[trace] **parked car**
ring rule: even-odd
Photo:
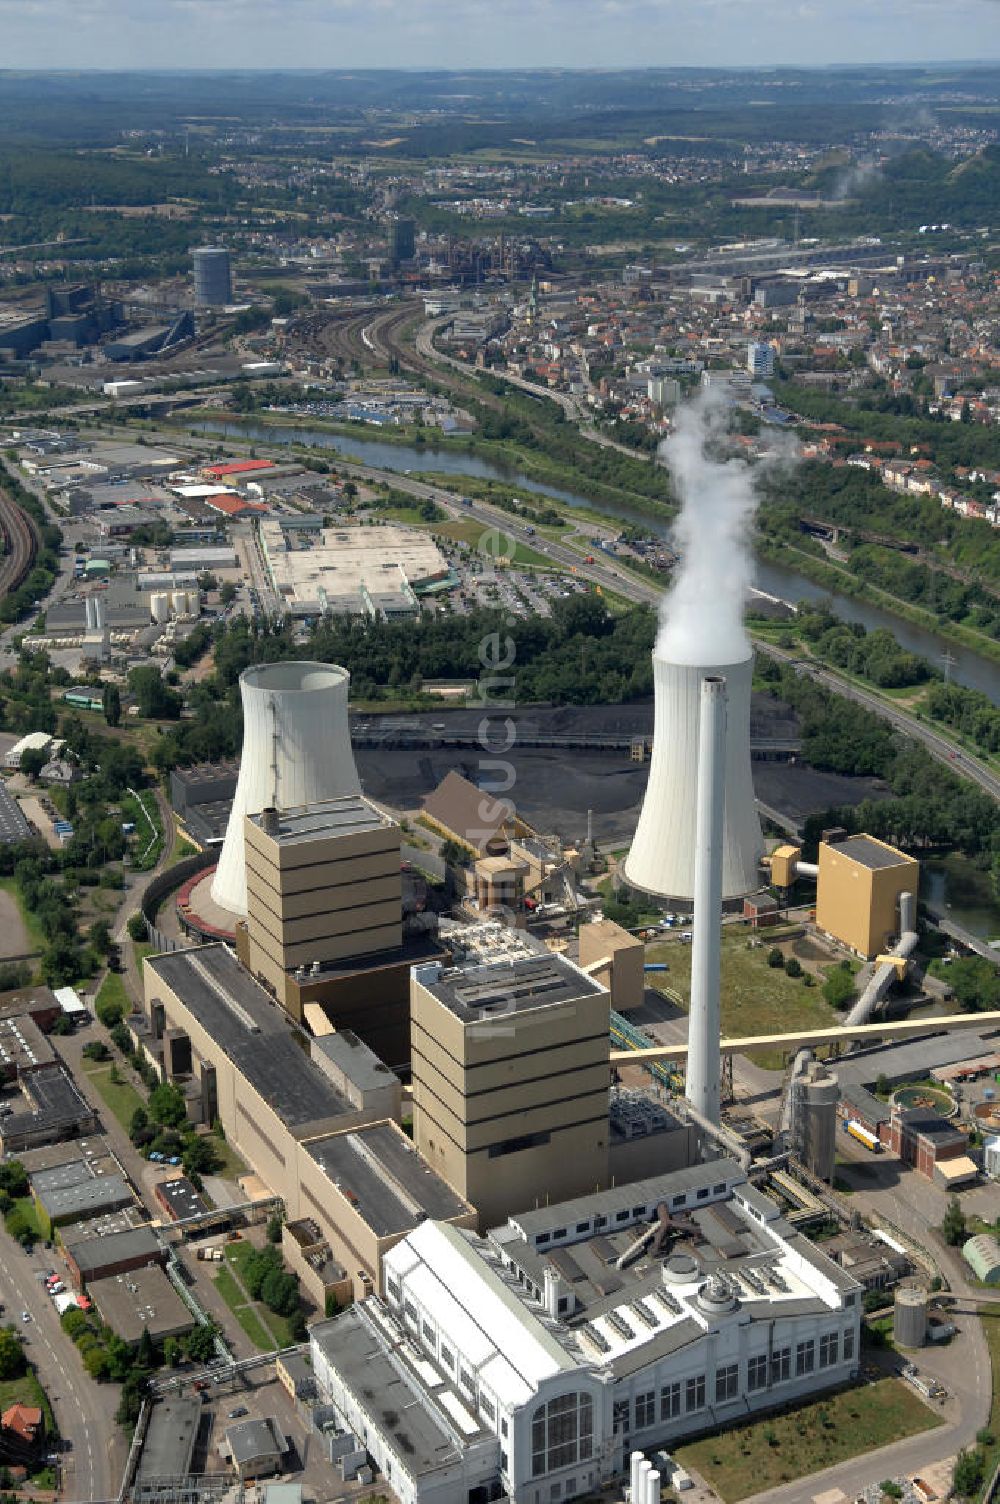
[[[246,1406],[241,1405],[231,1409],[228,1413],[228,1419],[238,1419],[246,1416],[249,1412]]]
[[[26,1324],[30,1322],[32,1318],[30,1314],[27,1310],[23,1310],[21,1314],[21,1318],[22,1322]]]

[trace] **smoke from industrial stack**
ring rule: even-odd
[[[695,789],[698,773],[699,688],[705,676],[720,675],[726,679],[728,699],[723,829],[722,900],[734,900],[758,888],[763,839],[755,805],[750,757],[750,707],[753,651],[742,619],[753,572],[750,531],[757,504],[756,476],[789,453],[781,444],[754,470],[742,457],[722,457],[729,408],[710,388],[678,412],[674,431],[661,447],[659,458],[669,468],[681,505],[673,537],[680,559],[676,576],[661,606],[659,631],[653,653],[655,713],[652,759],[644,804],[623,873],[630,885],[674,903],[688,904],[694,900]]]
[[[211,891],[213,900],[231,913],[244,916],[247,910],[244,816],[260,814],[265,808],[288,810],[360,793],[360,782],[354,760],[348,718],[349,672],[335,665],[300,661],[275,663],[248,668],[240,676],[244,723],[240,772],[234,802]]]

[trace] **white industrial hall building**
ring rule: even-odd
[[[373,1298],[311,1328],[312,1365],[333,1428],[365,1450],[404,1504],[475,1504],[506,1497],[518,1504],[548,1504],[588,1493],[625,1471],[632,1449],[661,1446],[844,1383],[858,1373],[862,1287],[796,1231],[733,1160],[722,1159],[512,1217],[485,1237],[438,1222],[423,1222],[385,1256],[385,1301]]]

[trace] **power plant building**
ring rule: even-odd
[[[287,979],[291,972],[318,973],[328,962],[398,950],[402,940],[402,902],[399,827],[360,795],[355,794],[291,810],[268,809],[245,817],[244,837],[247,869],[247,935],[249,968],[286,1006],[288,999]]]
[[[837,839],[825,838],[819,845],[816,908],[816,927],[869,961],[889,949],[901,933],[899,903],[902,893],[916,895],[919,882],[919,862],[870,835],[855,835]]]
[[[195,304],[200,307],[224,306],[232,302],[231,258],[228,249],[220,247],[200,247],[192,252]]]
[[[386,1296],[311,1328],[312,1365],[321,1399],[332,1404],[337,1422],[362,1443],[404,1504],[445,1504],[472,1496],[532,1504],[595,1494],[627,1468],[630,1451],[670,1444],[753,1413],[845,1383],[859,1370],[860,1286],[783,1219],[776,1205],[750,1185],[735,1162],[724,1159],[511,1217],[484,1237],[430,1221],[415,1229],[384,1258]]]
[[[438,961],[413,968],[410,1000],[414,1141],[434,1169],[479,1211],[484,1227],[553,1198],[561,1199],[603,1189],[608,1179],[610,1062],[609,1057],[610,998],[606,989],[562,956],[554,954],[484,965],[446,967]]]

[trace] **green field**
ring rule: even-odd
[[[248,1299],[239,1283],[229,1268],[223,1267],[215,1277],[213,1283],[229,1307],[242,1330],[260,1351],[270,1351],[274,1343],[258,1317],[256,1308]]]
[[[38,917],[24,904],[14,878],[0,878],[0,889],[10,894],[20,913],[31,947],[39,951],[43,951],[48,943],[48,937]]]
[[[95,998],[95,1012],[99,1013],[100,1007],[118,1003],[126,1016],[131,1012],[132,1004],[125,987],[124,979],[121,973],[109,971],[106,976]]]
[[[242,1286],[242,1278],[247,1259],[259,1250],[250,1241],[243,1240],[227,1244],[225,1249],[226,1257],[238,1275],[239,1281],[229,1269],[223,1269],[215,1282],[221,1288],[220,1281],[225,1274],[238,1293],[238,1297],[260,1328],[264,1331],[265,1339],[262,1343],[252,1337],[263,1350],[289,1346],[296,1340],[292,1333],[289,1319],[271,1311],[261,1302],[252,1302]],[[234,1311],[248,1335],[252,1335],[242,1321],[238,1310],[233,1306]],[[233,1305],[230,1295],[223,1292],[228,1304]]]
[[[727,1504],[732,1504],[770,1488],[808,1476],[837,1463],[932,1428],[943,1423],[914,1392],[899,1380],[887,1378],[868,1386],[837,1392],[793,1409],[729,1429],[677,1449],[672,1455],[682,1467],[698,1471]]]
[[[808,988],[802,978],[789,978],[783,969],[768,966],[768,953],[781,936],[763,932],[760,948],[749,949],[750,932],[741,926],[729,925],[723,929],[721,984],[722,1023],[725,1036],[736,1037],[782,1032],[837,1024],[840,1016],[823,999],[820,983]],[[676,940],[647,946],[646,961],[668,963],[667,973],[649,973],[650,984],[688,1007],[690,999],[691,946]],[[778,1067],[784,1062],[780,1054],[772,1051],[756,1051],[753,1057],[762,1065]]]
[[[110,1079],[111,1065],[100,1065],[93,1069],[87,1068],[86,1075],[96,1088],[106,1105],[124,1129],[128,1132],[136,1107],[145,1106],[145,1100],[134,1087],[125,1081],[116,1084]]]

